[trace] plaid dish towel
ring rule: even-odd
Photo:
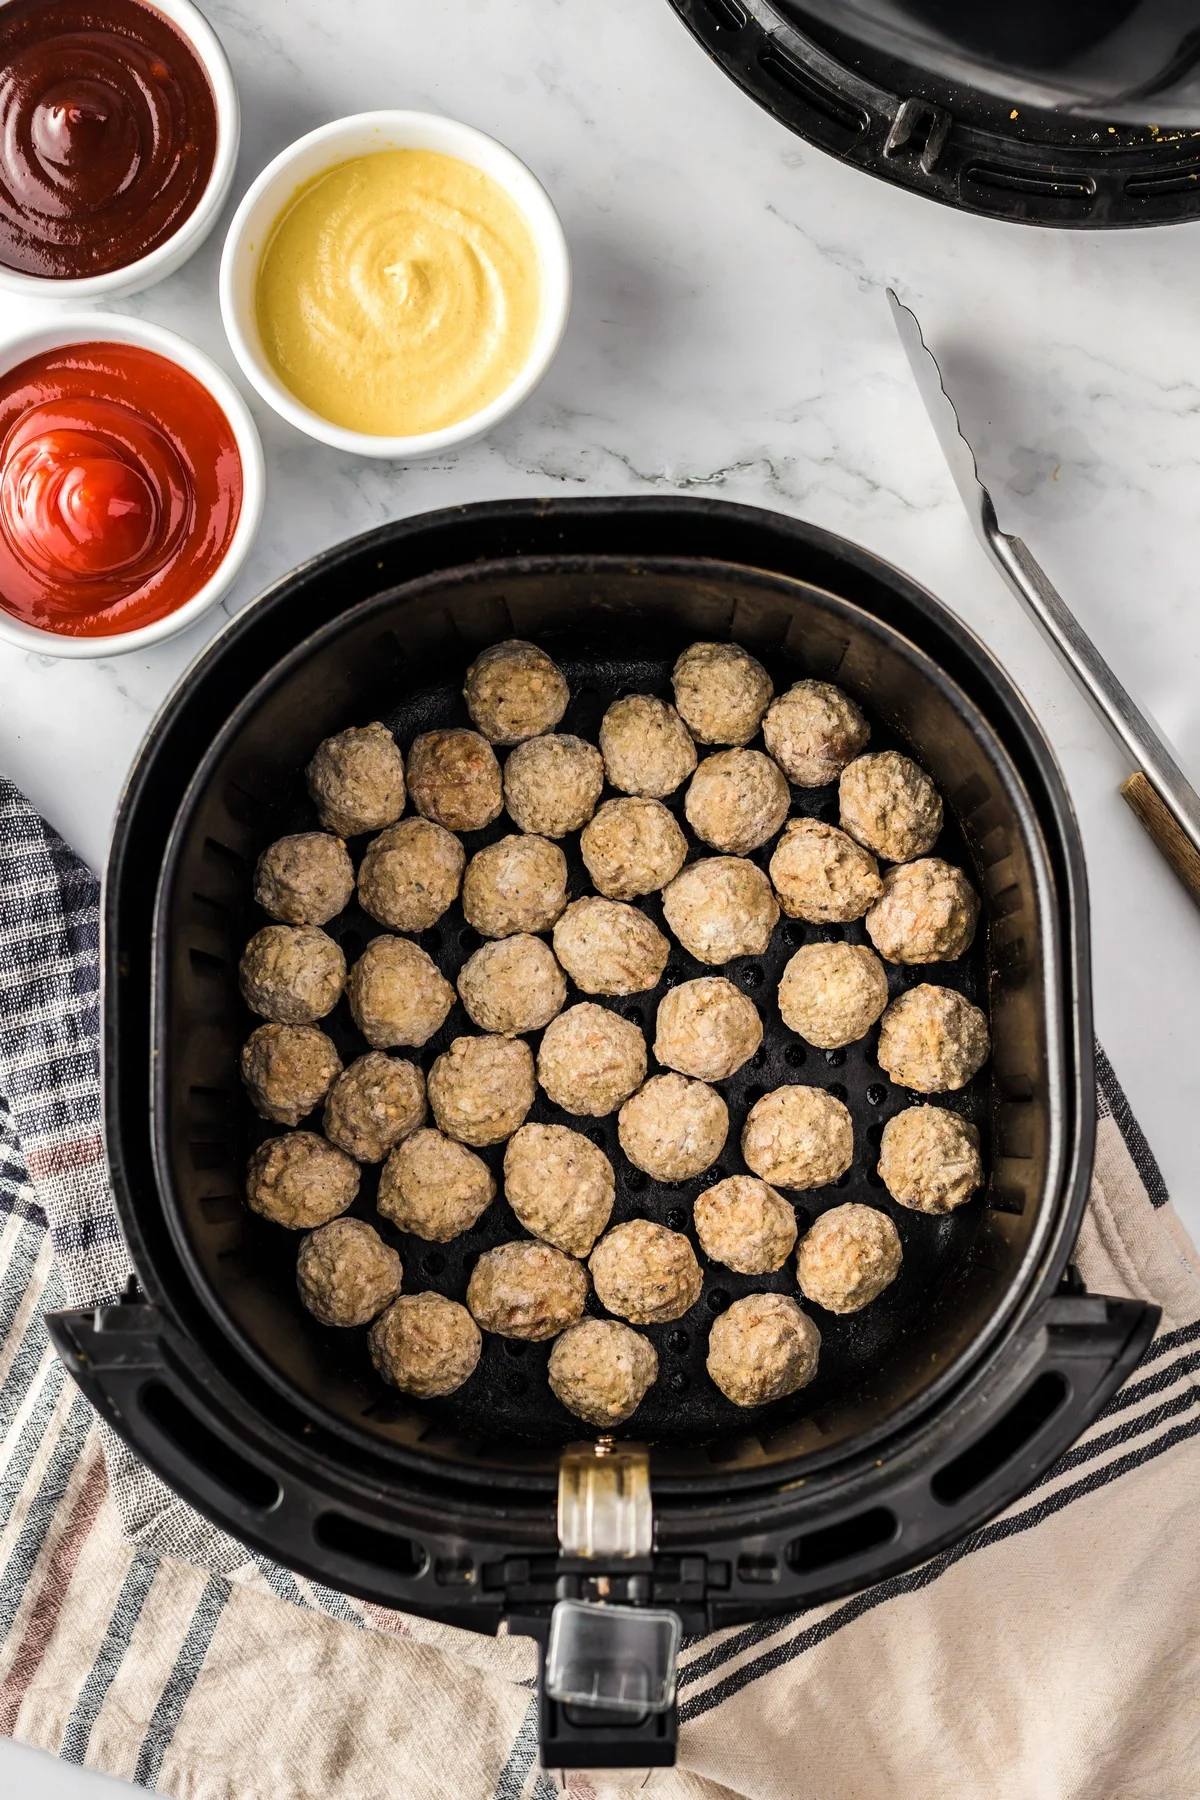
[[[524,1639],[486,1639],[347,1599],[248,1553],[175,1498],[104,1429],[59,1366],[43,1330],[46,1311],[116,1298],[129,1270],[107,1181],[99,1126],[97,883],[9,785],[0,779],[0,1732],[184,1800],[551,1800],[556,1786],[536,1765],[532,1646]],[[1145,1141],[1102,1054],[1098,1160],[1077,1261],[1091,1287],[1155,1299],[1164,1321],[1147,1358],[1080,1442],[1006,1514],[916,1570],[844,1600],[714,1635],[683,1653],[680,1764],[640,1789],[672,1800],[1195,1800],[1200,1776],[1200,1272]],[[621,1777],[576,1776],[571,1793],[622,1792]]]

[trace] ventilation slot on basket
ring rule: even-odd
[[[844,100],[789,57],[775,43],[769,43],[760,51],[758,59],[761,68],[773,81],[793,94],[811,113],[810,127],[826,141],[845,146],[867,131],[870,121],[867,113],[848,105]]]
[[[827,1527],[806,1533],[792,1541],[788,1546],[787,1557],[790,1568],[801,1573],[813,1572],[856,1557],[892,1540],[897,1535],[898,1525],[894,1514],[886,1508],[876,1507]]]
[[[704,9],[711,17],[716,27],[739,31],[746,26],[746,15],[737,0],[702,0]]]
[[[1007,1414],[980,1439],[936,1474],[931,1484],[934,1497],[944,1505],[954,1505],[982,1485],[1012,1461],[1063,1405],[1069,1394],[1068,1382],[1060,1373],[1048,1372],[1040,1376]]]
[[[204,1476],[255,1510],[267,1511],[278,1505],[282,1498],[282,1490],[275,1478],[252,1463],[210,1429],[164,1383],[152,1381],[140,1390],[139,1400],[143,1411]]]
[[[418,1576],[425,1569],[428,1559],[422,1547],[409,1538],[378,1530],[337,1512],[326,1512],[318,1517],[314,1526],[314,1536],[321,1546],[362,1564],[386,1570],[405,1576]]]
[[[1054,219],[1084,217],[1091,211],[1096,197],[1095,183],[1088,177],[1061,178],[1018,168],[974,163],[961,176],[960,191],[963,200],[979,207],[1030,218]]]
[[[1200,169],[1175,169],[1155,176],[1138,176],[1127,181],[1124,191],[1127,197],[1137,200],[1148,200],[1165,199],[1185,193],[1194,193],[1200,185]]]

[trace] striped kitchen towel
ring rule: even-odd
[[[0,1732],[184,1800],[551,1800],[555,1783],[537,1768],[532,1648],[525,1639],[486,1639],[347,1599],[248,1553],[179,1502],[106,1434],[56,1361],[43,1328],[44,1313],[117,1295],[128,1269],[104,1175],[98,1103],[97,887],[9,785],[0,789]],[[723,1633],[688,1647],[681,1662],[681,1763],[640,1788],[674,1800],[1174,1800],[1200,1793],[1200,1272],[1145,1140],[1101,1054],[1099,1152],[1078,1261],[1089,1286],[1157,1300],[1164,1322],[1145,1361],[1082,1440],[1008,1513],[918,1569],[848,1599]],[[570,1786],[582,1798],[625,1790],[622,1777],[576,1776]]]

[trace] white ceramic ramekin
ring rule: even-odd
[[[348,117],[318,128],[290,145],[264,169],[242,200],[227,235],[220,272],[220,304],[226,332],[242,370],[261,396],[297,429],[337,449],[369,457],[411,460],[465,444],[483,435],[526,400],[547,371],[563,336],[570,305],[570,266],[566,242],[558,216],[546,192],[528,168],[500,143],[475,129],[443,116],[383,109]],[[255,315],[258,266],[273,227],[294,194],[315,176],[351,158],[390,148],[438,151],[479,168],[501,185],[525,215],[540,250],[543,279],[543,312],[530,358],[514,382],[485,408],[444,429],[411,436],[385,436],[357,432],[333,423],[300,402],[278,377],[262,344]]]
[[[265,499],[265,471],[260,439],[250,411],[232,383],[211,359],[172,332],[134,317],[96,312],[56,316],[45,324],[0,341],[0,376],[30,357],[73,343],[112,342],[135,345],[153,351],[187,371],[213,396],[233,431],[241,462],[243,485],[241,512],[226,554],[215,573],[191,599],[161,619],[127,632],[95,637],[73,637],[32,627],[0,608],[0,639],[21,649],[60,659],[100,659],[143,649],[189,628],[225,594],[244,562],[258,531]]]
[[[216,154],[209,180],[193,210],[170,237],[143,257],[123,267],[93,276],[57,279],[36,276],[0,266],[0,289],[29,298],[50,299],[66,303],[107,300],[141,291],[176,271],[199,247],[213,227],[229,193],[234,176],[240,140],[240,106],[232,72],[220,42],[206,18],[190,0],[148,0],[151,5],[177,28],[194,50],[208,78],[215,100],[217,128]]]

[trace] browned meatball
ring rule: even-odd
[[[320,1103],[343,1065],[331,1040],[315,1026],[293,1026],[270,1023],[258,1027],[243,1046],[241,1054],[241,1076],[256,1112],[273,1122],[293,1127]]]
[[[447,1135],[472,1146],[485,1146],[505,1140],[521,1125],[534,1100],[536,1090],[533,1053],[522,1039],[493,1035],[455,1038],[449,1049],[436,1059],[428,1077],[428,1098],[439,1128]]]
[[[866,916],[866,929],[879,953],[892,962],[914,964],[954,959],[964,954],[972,942],[979,913],[979,898],[961,870],[938,858],[924,858],[892,868],[884,879],[882,895]]]
[[[504,1158],[505,1195],[518,1221],[535,1236],[576,1257],[585,1258],[608,1223],[616,1195],[613,1167],[604,1152],[579,1133],[559,1125],[525,1124],[509,1139]]]
[[[658,1006],[654,1052],[659,1063],[686,1076],[709,1082],[729,1078],[755,1054],[763,1038],[762,1022],[753,1003],[724,977],[712,976],[686,982],[669,991]]]
[[[250,1209],[273,1222],[294,1229],[308,1230],[324,1224],[348,1209],[357,1195],[360,1177],[357,1163],[313,1132],[297,1131],[267,1140],[255,1150],[248,1163],[246,1191]]]
[[[485,1032],[512,1035],[541,1029],[563,1009],[567,993],[566,980],[550,948],[539,938],[526,934],[517,934],[485,944],[469,958],[458,975],[458,990],[472,1022]]]
[[[600,726],[599,741],[607,781],[621,792],[661,799],[675,791],[696,767],[696,750],[690,734],[675,708],[660,700],[644,694],[635,694],[615,701],[606,712]]]
[[[716,966],[739,956],[764,954],[780,914],[768,876],[751,861],[734,857],[712,857],[690,864],[668,885],[663,896],[664,916],[669,927],[682,946],[703,963]]]
[[[791,801],[787,781],[770,758],[755,750],[729,749],[707,756],[699,765],[689,785],[685,801],[686,818],[698,837],[722,852],[743,856],[767,842],[783,825]]]
[[[849,1168],[853,1159],[853,1128],[850,1113],[841,1102],[823,1090],[797,1084],[776,1089],[762,1097],[750,1110],[743,1129],[742,1152],[749,1169],[773,1185],[802,1190],[823,1186],[835,1180]]]
[[[500,938],[520,932],[537,933],[549,931],[567,904],[567,864],[562,850],[542,836],[532,835],[510,835],[478,851],[467,866],[462,889],[463,911],[468,923],[486,937]]]
[[[378,721],[361,728],[350,728],[321,742],[307,770],[307,786],[324,827],[343,838],[381,829],[397,820],[404,810],[406,796],[403,758],[389,729]]]
[[[504,800],[510,816],[522,831],[555,839],[581,828],[593,815],[604,783],[603,762],[596,748],[578,737],[564,734],[529,739],[511,751],[504,769]]]
[[[310,1233],[301,1243],[297,1260],[297,1285],[302,1303],[325,1326],[348,1328],[365,1325],[396,1297],[401,1288],[403,1269],[398,1253],[386,1245],[372,1226],[358,1219],[338,1218]]]
[[[545,1029],[538,1052],[537,1073],[540,1085],[553,1103],[574,1114],[598,1117],[614,1112],[645,1080],[648,1054],[642,1033],[635,1024],[594,1003],[584,1002],[568,1008]]]
[[[478,656],[467,671],[463,692],[472,721],[491,742],[507,746],[552,730],[562,718],[570,698],[567,681],[553,660],[533,643],[512,639],[489,647]]]
[[[422,817],[400,820],[370,843],[358,874],[358,896],[363,909],[378,922],[400,932],[421,932],[436,924],[459,894],[466,854],[458,838],[442,826]]]
[[[738,1273],[757,1275],[772,1272],[782,1267],[794,1247],[798,1231],[793,1207],[770,1185],[756,1176],[735,1175],[714,1185],[699,1196],[694,1204],[694,1223],[704,1254]]]
[[[254,898],[275,919],[294,925],[323,925],[346,907],[354,888],[354,868],[342,840],[326,832],[307,832],[284,837],[271,844],[259,857],[255,872]]]
[[[983,1175],[977,1128],[947,1109],[930,1105],[908,1107],[888,1121],[882,1133],[878,1171],[891,1196],[904,1206],[928,1214],[945,1214],[966,1202],[982,1183]]]
[[[595,888],[611,900],[631,900],[662,888],[681,870],[687,855],[687,840],[675,819],[659,800],[629,795],[603,803],[580,835],[580,851]]]
[[[409,1061],[373,1051],[358,1058],[333,1082],[324,1109],[324,1130],[328,1140],[360,1162],[380,1162],[401,1141],[421,1124],[425,1115],[425,1080],[422,1071]]]
[[[740,746],[749,742],[758,730],[773,693],[772,680],[760,663],[738,644],[703,642],[692,645],[677,658],[672,677],[676,707],[696,742]]]
[[[661,977],[670,953],[670,943],[647,916],[631,905],[591,896],[572,902],[554,927],[553,942],[557,958],[580,990],[588,994],[627,995],[654,987]]]
[[[762,726],[767,749],[792,783],[805,788],[819,787],[834,781],[846,764],[862,750],[870,738],[870,728],[859,707],[839,688],[821,680],[805,679],[798,682],[772,703]]]
[[[839,782],[840,821],[843,828],[859,842],[886,860],[900,862],[922,856],[931,849],[943,826],[942,800],[928,775],[913,760],[894,750],[859,757],[845,768]]]
[[[468,1283],[467,1304],[476,1321],[486,1330],[509,1337],[541,1342],[557,1335],[581,1317],[589,1285],[583,1265],[549,1245],[531,1240],[514,1240],[484,1253],[478,1260]]]
[[[817,1372],[821,1336],[815,1324],[792,1298],[777,1293],[759,1293],[738,1299],[714,1321],[710,1334],[706,1366],[711,1379],[729,1400],[742,1407],[758,1406],[782,1398],[809,1384]]]
[[[842,943],[819,943],[802,946],[788,961],[777,991],[781,1016],[788,1027],[814,1046],[825,1049],[841,1047],[863,1038],[888,1005],[887,978],[879,958],[867,946]]]
[[[679,1181],[698,1175],[713,1164],[723,1149],[728,1133],[729,1117],[726,1103],[711,1086],[674,1073],[653,1077],[620,1108],[618,1124],[619,1141],[627,1158],[636,1167],[662,1181]]]
[[[614,1227],[599,1242],[588,1260],[597,1296],[607,1310],[635,1324],[668,1322],[684,1315],[700,1298],[703,1276],[687,1236],[645,1219],[636,1219]]]
[[[431,1242],[447,1242],[473,1227],[489,1206],[496,1193],[496,1184],[483,1159],[435,1129],[420,1128],[404,1139],[388,1157],[381,1175],[377,1203],[380,1214],[401,1229]]]
[[[451,831],[462,832],[480,830],[500,816],[503,803],[500,768],[490,744],[479,733],[463,728],[429,732],[416,737],[410,749],[408,763],[409,791],[418,813]]]
[[[849,1202],[819,1216],[802,1240],[797,1255],[797,1281],[807,1300],[839,1315],[857,1312],[877,1298],[899,1273],[903,1251],[895,1225],[886,1213],[865,1205]]]
[[[356,1024],[373,1048],[400,1046],[419,1047],[428,1041],[443,1024],[455,1001],[455,992],[426,953],[405,938],[382,936],[372,939],[351,971],[347,989],[350,1008]]]
[[[634,1413],[658,1375],[658,1357],[648,1339],[617,1321],[588,1319],[568,1328],[557,1340],[551,1352],[547,1372],[551,1391],[567,1409],[593,1426],[609,1429],[624,1422]]]
[[[771,880],[785,914],[814,923],[845,922],[862,917],[883,891],[876,858],[841,830],[815,819],[805,818],[789,822],[769,861]]]
[[[878,1062],[897,1084],[924,1093],[961,1089],[987,1060],[990,1046],[986,1016],[955,990],[923,983],[895,999],[883,1015],[878,1051]]]
[[[445,1396],[461,1387],[476,1368],[482,1348],[481,1334],[465,1307],[433,1291],[400,1296],[372,1326],[369,1339],[372,1362],[383,1380],[420,1400]]]
[[[341,949],[325,932],[314,926],[270,925],[257,932],[245,948],[239,968],[241,993],[252,1011],[274,1022],[292,1025],[311,1024],[331,1012],[346,984],[346,963]]]

